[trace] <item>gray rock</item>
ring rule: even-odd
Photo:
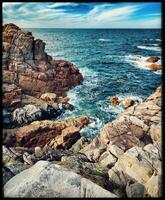
[[[31,104],[27,105],[22,108],[18,108],[14,110],[13,115],[13,121],[14,121],[20,125],[23,124],[29,123],[33,121],[38,120],[42,118],[42,112],[40,108],[38,107],[40,106],[30,105]]]
[[[118,197],[110,192],[102,188],[94,183],[67,169],[63,168],[58,165],[52,164],[47,161],[38,161],[35,165],[28,169],[23,171],[19,174],[15,176],[6,183],[4,187],[4,197],[30,197],[28,198],[37,197],[47,197],[45,198],[54,197],[90,197]]]
[[[50,105],[46,103],[42,104],[44,105],[35,105],[29,104],[25,106],[22,108],[18,108],[14,110],[12,115],[13,117],[13,121],[17,123],[18,125],[22,125],[30,123],[34,121],[40,120],[43,119],[49,119],[58,117],[62,112],[58,107],[57,109]]]
[[[145,195],[145,189],[144,185],[140,184],[141,183],[136,182],[132,184],[131,185],[128,181],[126,188],[127,197],[133,198],[133,197],[137,198],[135,197],[143,198]]]

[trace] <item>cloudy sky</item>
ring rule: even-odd
[[[45,2],[37,3],[3,3],[3,23],[14,23],[20,27],[29,28],[161,28],[161,3],[141,3],[143,2],[135,3],[73,3],[65,2],[63,3]]]

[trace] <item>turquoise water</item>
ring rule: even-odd
[[[89,137],[93,137],[98,133],[100,128],[106,123],[113,120],[116,117],[117,113],[123,110],[121,106],[114,108],[109,105],[109,97],[116,95],[121,97],[134,96],[144,99],[151,94],[156,87],[161,83],[161,72],[154,72],[144,68],[145,63],[136,61],[139,55],[142,56],[142,60],[148,56],[161,56],[161,43],[160,30],[130,30],[108,29],[106,30],[100,29],[30,29],[35,37],[43,40],[46,44],[46,52],[55,59],[62,59],[67,60],[75,64],[80,70],[84,77],[83,84],[69,91],[67,95],[71,98],[70,102],[75,106],[75,110],[73,112],[67,111],[61,118],[70,117],[75,117],[83,115],[89,116],[93,122],[88,127],[82,131],[82,135]]]

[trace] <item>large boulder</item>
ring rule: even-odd
[[[17,142],[20,146],[29,147],[34,147],[38,146],[43,147],[47,144],[53,147],[54,148],[70,148],[73,144],[75,142],[80,138],[80,134],[79,131],[85,126],[89,123],[89,122],[88,118],[84,117],[79,117],[81,118],[69,119],[53,121],[49,120],[36,121],[26,126],[17,129],[15,133],[17,141]]]
[[[38,161],[35,165],[28,169],[22,172],[11,179],[5,184],[4,189],[4,197],[15,197],[19,198],[20,197],[24,198],[43,197],[47,198],[64,197],[72,198],[77,197],[108,197],[110,198],[117,197],[116,195],[102,188],[94,183],[67,169],[63,168],[58,165],[52,164],[47,161]]]

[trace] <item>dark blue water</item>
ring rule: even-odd
[[[109,97],[115,95],[123,97],[132,96],[137,96],[143,99],[150,95],[153,91],[161,82],[161,72],[154,72],[144,68],[145,63],[136,61],[138,55],[142,56],[142,58],[149,56],[161,56],[161,45],[160,30],[137,30],[97,29],[31,29],[35,38],[41,38],[46,44],[46,52],[51,55],[55,59],[62,59],[67,60],[75,64],[81,71],[84,77],[83,85],[77,87],[69,91],[67,95],[71,98],[70,102],[75,105],[75,109],[72,113],[68,111],[63,117],[74,117],[83,115],[90,116],[94,121],[88,128],[84,130],[82,134],[89,136],[93,136],[97,134],[99,129],[106,123],[113,120],[118,112],[122,111],[122,107],[112,108],[114,107],[109,106]]]

